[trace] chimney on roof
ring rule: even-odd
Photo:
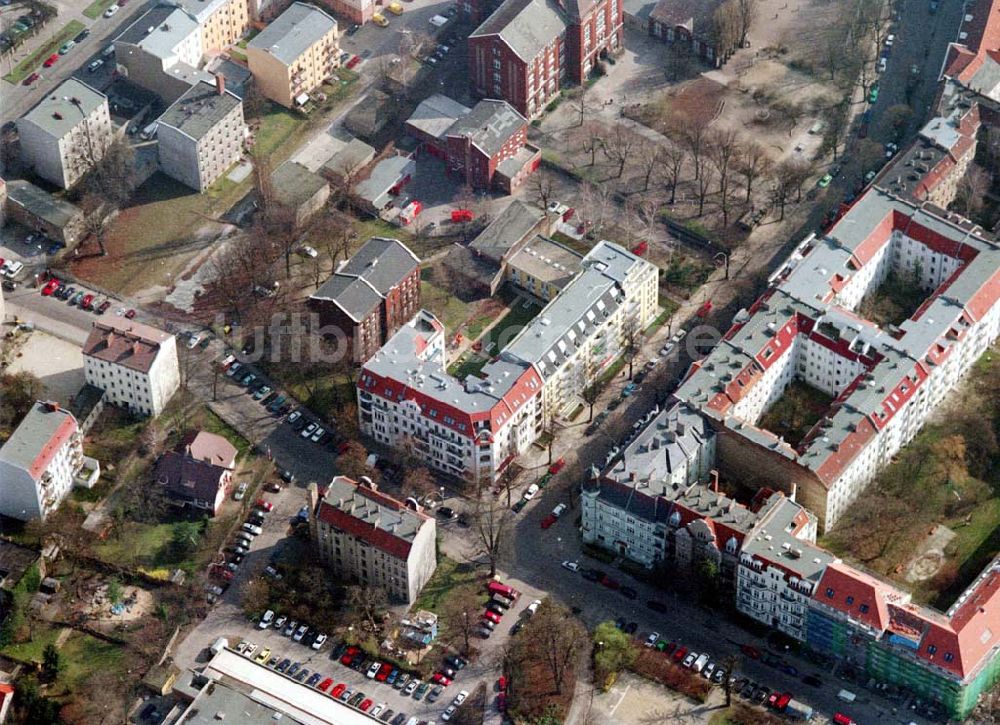
[[[45,401],[44,405],[47,412],[57,412],[60,410],[60,406],[58,402],[52,401]]]
[[[217,92],[220,96],[225,94],[225,78],[224,74],[220,72],[215,75],[216,86]]]
[[[712,489],[717,495],[719,491],[719,485],[718,487],[719,479],[719,475],[717,470],[713,469],[711,472],[712,482]]]

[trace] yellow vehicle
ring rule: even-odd
[[[264,648],[258,655],[255,659],[256,662],[260,664],[266,664],[271,654],[270,649]]]
[[[372,17],[372,21],[377,25],[381,27],[389,27],[389,22],[383,15],[379,13],[375,13]]]
[[[397,16],[401,15],[404,11],[403,7],[400,3],[396,2],[392,2],[387,6],[388,11]]]

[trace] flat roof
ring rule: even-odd
[[[227,90],[220,94],[213,83],[199,82],[178,99],[157,121],[161,124],[174,128],[195,140],[199,140],[213,129],[237,107],[242,107],[242,100],[235,94]]]
[[[328,187],[328,182],[320,176],[310,171],[302,165],[290,160],[285,162],[272,172],[271,180],[276,199],[279,203],[293,206],[297,206],[311,199],[324,187]]]
[[[100,105],[107,106],[107,96],[75,78],[69,78],[42,98],[22,119],[29,121],[41,128],[55,138],[61,138],[81,123],[83,116],[89,117]]]
[[[43,220],[58,229],[62,229],[82,214],[82,210],[68,201],[57,197],[27,181],[14,179],[7,182],[8,198],[34,216]]]
[[[156,5],[142,15],[130,25],[114,41],[134,45],[159,58],[168,58],[174,56],[176,47],[194,33],[199,32],[198,22],[188,13],[180,8],[168,5]]]
[[[522,270],[540,281],[563,288],[582,270],[583,256],[571,249],[547,237],[538,234],[519,251],[510,257],[509,264]]]

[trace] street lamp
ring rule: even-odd
[[[715,254],[714,261],[717,267],[725,267],[725,279],[728,280],[730,272],[730,258],[728,254],[721,252]]]

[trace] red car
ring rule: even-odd
[[[317,687],[320,691],[325,692],[329,689],[333,682],[331,678],[325,678]]]
[[[500,692],[505,692],[507,688],[507,680],[505,676],[500,676],[497,683],[499,693]]]
[[[834,714],[833,721],[836,725],[856,725],[855,721],[848,716],[842,713],[838,712]]]
[[[374,702],[369,698],[367,698],[359,705],[359,709],[364,712],[366,712],[370,709]]]
[[[616,590],[620,588],[620,585],[617,581],[606,574],[603,574],[600,580],[600,583],[609,589]]]
[[[333,689],[330,693],[330,696],[334,698],[339,698],[341,694],[345,691],[347,686],[343,683],[338,683]]]
[[[676,662],[680,662],[684,659],[688,652],[688,648],[682,646],[674,652],[672,659]]]
[[[349,667],[355,657],[360,651],[359,647],[353,646],[349,647],[341,658],[341,664]]]
[[[375,679],[380,682],[385,682],[392,670],[392,665],[384,662],[376,674]]]
[[[446,687],[452,683],[452,679],[448,677],[442,673],[438,672],[432,677],[432,681],[436,684]]]
[[[86,294],[81,301],[80,306],[83,309],[89,309],[92,304],[94,299],[94,295],[90,294]]]
[[[26,78],[22,81],[22,85],[26,86],[30,86],[37,80],[41,77],[39,73],[33,72]]]
[[[753,659],[760,659],[761,653],[758,649],[750,645],[745,644],[740,646],[740,648],[744,655]]]
[[[54,53],[47,58],[43,63],[43,67],[48,68],[52,67],[59,59],[59,53]]]
[[[57,289],[59,285],[59,281],[55,279],[48,281],[48,283],[42,288],[41,292],[42,296],[51,296],[56,289]]]
[[[566,458],[561,458],[549,467],[549,471],[553,476],[560,472],[566,464]]]
[[[128,319],[133,319],[136,315],[136,311],[133,309],[129,309],[125,314],[124,316]]]
[[[359,55],[355,55],[347,62],[346,66],[348,69],[352,69],[360,63],[361,59]]]
[[[260,508],[264,511],[268,513],[273,512],[274,504],[261,498],[256,501],[256,506]]]
[[[498,625],[501,621],[501,617],[494,612],[487,610],[483,614],[483,618],[487,619]]]
[[[453,223],[470,222],[473,220],[474,216],[471,210],[463,209],[460,209],[451,211],[451,220]]]
[[[106,300],[97,308],[97,313],[102,315],[110,308],[111,304],[110,300]]]
[[[548,514],[541,522],[541,528],[547,529],[553,525],[558,519],[552,514]]]

